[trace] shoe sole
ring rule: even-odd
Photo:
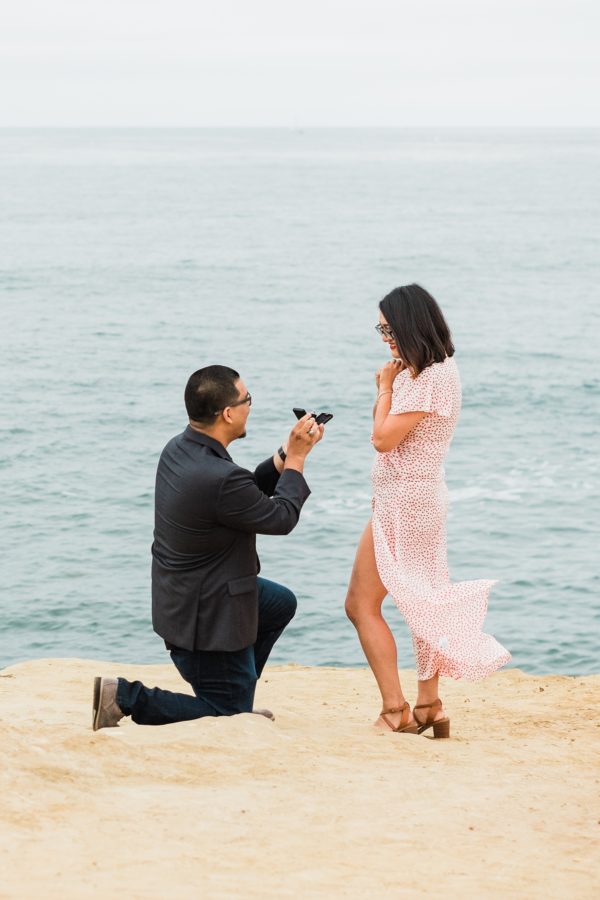
[[[92,727],[94,731],[98,730],[97,725],[100,708],[100,700],[102,684],[102,677],[94,677],[93,698],[93,720]]]
[[[256,715],[260,715],[274,722],[275,718],[273,713],[269,710],[263,709],[252,709],[251,713]]]

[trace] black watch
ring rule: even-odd
[[[280,446],[277,451],[278,454],[282,461],[285,462],[287,455],[282,446]]]

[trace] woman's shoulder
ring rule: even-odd
[[[409,369],[404,369],[394,380],[392,404],[390,411],[394,415],[402,412],[419,411],[433,413],[446,417],[450,416],[460,393],[456,365],[451,358],[446,358],[444,361],[432,364],[424,369],[417,377],[413,378],[412,373]]]
[[[442,382],[448,380],[452,380],[456,378],[458,374],[458,368],[454,356],[446,357],[443,361],[433,363],[421,371],[415,380],[430,381],[438,381]]]

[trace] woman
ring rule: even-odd
[[[446,527],[448,500],[443,464],[461,408],[461,387],[449,328],[433,296],[416,284],[397,288],[381,300],[378,330],[393,356],[376,374],[377,393],[372,440],[377,454],[373,470],[372,517],[359,542],[346,602],[346,612],[357,629],[362,647],[381,691],[382,711],[375,725],[399,732],[420,733],[432,727],[434,738],[449,737],[450,723],[438,695],[439,676],[477,680],[505,665],[511,655],[489,635],[482,633],[488,594],[494,582],[486,579],[451,584],[447,566]],[[412,713],[399,681],[395,640],[381,613],[382,601],[389,592],[411,629],[417,666],[418,688],[417,702]]]

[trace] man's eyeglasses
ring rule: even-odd
[[[247,403],[250,406],[252,403],[252,398],[250,393],[248,391],[246,397],[228,404],[231,407],[242,405]]]
[[[230,407],[234,407],[239,406],[247,403],[249,407],[252,403],[252,396],[248,391],[246,397],[230,403],[224,408]],[[222,412],[222,409],[212,412],[215,416]]]
[[[378,324],[374,326],[376,331],[381,335],[390,338],[394,339],[394,333],[391,327],[387,325]]]

